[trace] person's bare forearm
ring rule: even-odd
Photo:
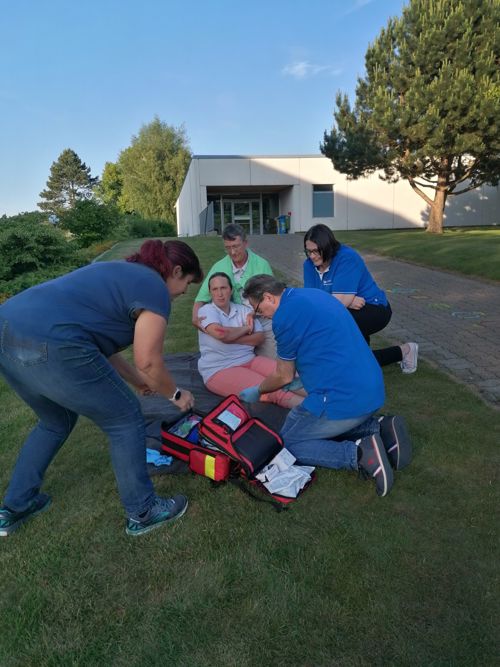
[[[222,327],[223,331],[223,335],[220,339],[222,342],[229,343],[237,342],[236,341],[243,336],[248,335],[249,330],[249,326],[242,326],[240,327]]]
[[[366,303],[364,298],[363,297],[355,296],[349,306],[349,308],[354,310],[358,310],[362,309],[365,305]]]
[[[163,349],[163,344],[166,331],[166,320],[161,316],[153,312],[144,310],[140,314],[136,322],[133,345],[135,366],[148,390],[159,393],[167,398],[177,407],[181,410],[191,410],[195,401],[193,395],[188,390],[180,390],[178,397],[176,391],[177,385],[164,364]]]
[[[141,387],[144,383],[144,379],[142,375],[135,366],[129,363],[121,354],[117,353],[109,357],[108,360],[113,367],[125,381],[137,387]]]
[[[137,369],[143,380],[152,390],[168,398],[170,398],[174,393],[177,385],[166,367],[164,363],[163,356],[159,355],[157,358],[153,357],[142,367]]]
[[[260,345],[264,342],[265,338],[264,334],[260,333],[254,333],[250,334],[246,334],[233,341],[230,341],[230,344],[239,344],[248,345],[254,347],[256,347]]]
[[[200,301],[195,301],[193,305],[192,316],[192,325],[201,331],[204,331],[202,324],[203,318],[200,319],[198,313],[201,307],[205,305],[205,303]]]
[[[349,308],[353,301],[355,297],[355,294],[344,294],[332,293],[332,296],[342,303],[345,307]]]
[[[274,373],[268,376],[263,380],[259,386],[259,391],[261,394],[270,392],[275,391],[283,387],[284,385],[289,383],[293,379],[293,375],[290,377],[289,373],[285,374],[284,372],[280,373],[278,368]]]

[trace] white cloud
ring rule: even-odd
[[[329,76],[336,76],[341,73],[341,69],[335,68],[329,65],[324,65],[314,64],[307,61],[295,61],[283,67],[282,74],[293,77],[297,79],[303,79],[321,74],[325,74]]]
[[[352,5],[352,6],[347,9],[343,14],[344,16],[355,12],[361,9],[367,5],[372,3],[374,1],[372,0],[355,0]]]

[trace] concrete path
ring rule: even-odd
[[[375,255],[362,253],[367,265],[378,284],[388,295],[393,312],[392,321],[380,334],[393,343],[416,341],[419,345],[419,357],[429,361],[459,381],[469,386],[493,407],[500,408],[500,285],[457,275]],[[254,236],[250,237],[250,246],[259,254],[267,258],[273,266],[298,284],[302,286],[303,238],[302,234]]]

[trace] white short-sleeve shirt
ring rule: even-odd
[[[254,346],[234,343],[225,343],[199,330],[199,346],[201,355],[198,364],[198,369],[205,383],[215,373],[224,369],[245,364],[254,358]],[[213,303],[206,304],[199,309],[198,316],[205,318],[202,323],[205,328],[210,324],[217,324],[227,327],[238,327],[245,326],[247,315],[253,311],[249,307],[231,302],[229,314],[225,313]],[[254,324],[254,332],[262,332],[262,326],[256,318]]]

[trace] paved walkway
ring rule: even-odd
[[[413,340],[419,343],[419,356],[432,363],[475,391],[488,403],[500,409],[500,286],[494,284],[375,255],[362,253],[366,263],[377,282],[388,294],[393,312],[391,323],[381,333],[387,340],[397,343]],[[274,267],[302,286],[303,238],[302,234],[251,236],[250,246],[259,254],[267,258]]]

